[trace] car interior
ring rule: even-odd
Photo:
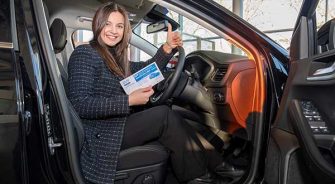
[[[177,22],[166,15],[170,9],[187,17],[217,33],[236,47],[243,50],[243,54],[237,54],[216,50],[197,49],[185,55],[179,52],[177,66],[163,71],[164,75],[173,77],[166,77],[165,81],[156,86],[155,97],[159,97],[163,94],[169,94],[160,100],[151,99],[152,103],[144,108],[159,104],[167,104],[178,113],[203,136],[208,144],[208,149],[215,149],[221,153],[225,161],[244,171],[245,175],[225,175],[227,183],[233,183],[238,181],[250,171],[255,158],[257,136],[256,136],[265,99],[265,83],[262,77],[263,68],[261,59],[251,51],[250,47],[240,39],[233,39],[229,35],[233,35],[229,29],[219,31],[199,17],[193,17],[172,5],[164,4],[158,4],[154,1],[144,0],[116,0],[116,2],[124,6],[129,13],[131,24],[134,29],[140,24],[144,22],[148,25],[147,30],[152,28],[154,24],[166,21],[172,24],[174,31],[180,26]],[[45,20],[48,32],[43,33],[52,46],[48,51],[51,64],[57,73],[56,77],[60,79],[64,93],[58,94],[66,100],[67,83],[67,64],[71,54],[77,44],[73,38],[76,30],[91,30],[91,22],[96,9],[108,0],[88,0],[84,1],[76,0],[44,0],[39,15],[41,20]],[[146,145],[136,147],[125,150],[120,153],[116,177],[116,183],[169,183],[169,180],[173,180],[173,175],[169,167],[169,151],[157,142],[153,142]],[[79,117],[67,99],[66,105],[69,110],[71,124],[67,128],[69,135],[65,136],[69,143],[67,148],[71,150],[73,169],[78,177],[78,182],[82,181],[79,162],[79,154],[85,136]],[[142,38],[135,33],[133,33],[130,45],[152,56],[158,48]],[[147,31],[151,34],[159,31],[165,34],[164,29]],[[168,91],[166,86],[173,86]]]

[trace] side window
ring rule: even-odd
[[[72,43],[74,48],[75,48],[80,45],[89,43],[90,39],[91,41],[93,37],[93,32],[90,30],[75,30],[77,31],[73,32],[72,37]]]
[[[240,17],[264,33],[285,48],[289,49],[291,38],[296,19],[300,10],[301,5],[303,1],[301,0],[212,0]]]
[[[242,55],[246,54],[240,49],[235,47],[228,41],[214,33],[206,28],[191,20],[173,11],[169,11],[168,16],[180,24],[179,31],[182,37],[183,41],[183,46],[185,50],[186,54],[198,50],[209,50],[218,51],[226,53],[232,53]],[[166,32],[160,32],[149,34],[146,32],[146,28],[148,25],[148,23],[141,23],[134,29],[134,33],[138,35],[152,44],[157,47],[159,47],[166,42]],[[140,55],[141,60],[146,60],[148,56],[144,53],[141,52]]]
[[[316,22],[317,28],[316,26],[317,32],[317,49],[318,53],[326,52],[335,49],[335,42],[334,38],[335,32],[335,2],[333,1],[329,1],[321,0],[318,5],[316,11]]]

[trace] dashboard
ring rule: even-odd
[[[192,78],[192,82],[189,82],[181,96],[188,99],[195,105],[202,110],[203,114],[214,114],[218,120],[218,123],[213,127],[232,133],[238,129],[242,128],[243,129],[247,128],[248,120],[253,111],[253,101],[256,94],[255,90],[256,82],[256,67],[254,61],[249,59],[245,56],[231,54],[214,51],[196,51],[189,54],[186,58],[184,67],[187,74]]]

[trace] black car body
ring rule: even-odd
[[[209,24],[214,30],[218,30],[225,34],[238,46],[247,52],[248,57],[237,57],[241,64],[245,60],[256,61],[252,67],[255,80],[251,97],[252,101],[252,110],[247,113],[242,133],[236,129],[231,129],[232,145],[225,149],[225,156],[229,158],[235,156],[235,160],[246,158],[245,173],[242,177],[233,178],[226,183],[335,183],[333,126],[335,101],[332,97],[334,93],[334,74],[327,78],[326,74],[312,76],[314,70],[331,66],[335,50],[318,53],[314,10],[318,2],[305,1],[296,25],[290,49],[290,58],[288,52],[261,32],[240,18],[210,0],[198,1],[186,0],[182,1],[167,0],[158,3],[162,6],[177,7]],[[55,56],[55,47],[50,39],[48,18],[45,7],[48,7],[50,15],[56,14],[58,9],[51,9],[52,5],[59,3],[55,1],[29,0],[0,0],[0,144],[0,183],[83,183],[78,157],[83,136],[76,124],[80,121],[68,102],[62,80],[62,74]],[[207,113],[210,108],[203,104],[210,101],[210,106],[220,110],[218,122],[238,122],[238,120],[228,120],[234,113],[231,106],[221,102],[221,95],[226,96],[224,88],[231,88],[220,83],[224,77],[215,82],[201,74],[203,68],[209,67],[207,71],[218,71],[221,65],[213,61],[216,57],[209,52],[198,51],[187,54],[184,68],[187,72],[181,75],[180,81],[184,81],[178,95],[173,97],[174,101],[169,100],[168,104],[185,107],[181,111],[187,120],[187,113]],[[202,99],[196,105],[199,112],[190,107],[186,98],[192,98],[193,92],[187,92],[186,88],[199,90],[194,83],[201,85],[205,91],[200,94],[208,94],[209,101]],[[229,124],[219,123],[221,128],[206,126],[208,129],[215,128],[219,130],[209,135],[200,126],[199,130],[204,132],[216,148],[224,147],[219,139],[221,131],[228,131]],[[136,180],[124,173],[119,173],[119,183],[155,182],[155,174],[141,174],[135,176],[141,179]],[[68,1],[77,3],[78,7],[92,5],[91,12],[103,1],[88,1],[83,5],[78,1]],[[308,120],[310,112],[320,114],[323,123]],[[235,63],[227,65],[224,61],[227,70],[231,72]],[[235,67],[249,69],[248,65],[242,64]],[[238,97],[242,103],[247,91]],[[75,8],[69,4],[69,10],[75,12]],[[229,56],[217,54],[216,58]],[[323,130],[326,126],[327,132],[315,132]],[[198,70],[197,74],[192,73],[193,70]],[[306,76],[312,77],[305,81]],[[67,5],[66,1],[60,2]]]

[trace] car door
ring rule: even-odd
[[[25,128],[24,124],[30,119],[31,115],[29,111],[23,111],[23,96],[21,75],[20,73],[19,58],[17,53],[18,49],[18,42],[16,32],[15,19],[15,6],[14,1],[0,0],[0,78],[0,183],[24,183],[26,175],[26,164],[25,160],[26,156],[24,147],[25,145],[22,132]]]
[[[267,154],[265,172],[264,183],[276,184],[293,183],[299,184],[318,183],[335,183],[335,100],[334,96],[335,92],[335,65],[334,61],[335,55],[334,41],[333,37],[335,33],[334,27],[335,23],[330,20],[327,23],[319,24],[318,18],[316,11],[321,5],[321,1],[304,1],[294,30],[290,47],[290,67],[289,76],[285,86],[284,93],[281,101],[279,110],[271,131]]]

